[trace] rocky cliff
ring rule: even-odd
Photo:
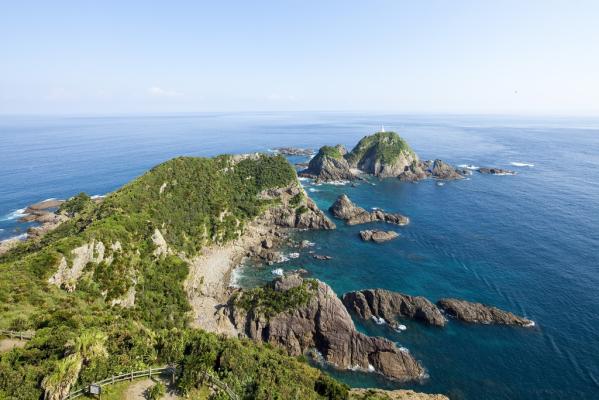
[[[343,297],[343,304],[352,312],[361,318],[368,319],[375,317],[384,319],[388,323],[393,323],[397,317],[413,319],[437,326],[444,326],[446,321],[439,309],[426,298],[418,296],[412,296],[382,289],[367,289],[364,290],[346,293]]]
[[[531,327],[535,325],[533,321],[516,315],[510,312],[502,310],[498,308],[479,303],[456,299],[446,298],[438,301],[437,305],[449,315],[459,320],[470,323],[493,324],[516,325],[518,326]]]
[[[310,349],[316,349],[326,361],[340,368],[358,368],[367,371],[375,371],[395,380],[414,380],[423,377],[425,371],[409,352],[399,348],[391,341],[378,337],[370,337],[356,331],[354,324],[348,312],[341,301],[329,286],[319,281],[308,281],[295,274],[275,279],[268,287],[238,294],[230,304],[230,317],[237,329],[248,337],[281,346],[291,355],[305,354]]]
[[[365,172],[382,178],[389,177],[397,177],[411,165],[419,160],[417,155],[410,147],[407,142],[394,132],[379,132],[372,135],[363,137],[346,157],[350,167],[357,168]]]
[[[369,212],[353,203],[347,195],[343,194],[338,197],[329,210],[335,217],[346,221],[348,225],[354,225],[379,221],[386,222],[398,225],[405,225],[409,223],[409,218],[397,213],[388,213],[382,210],[374,210]]]
[[[316,156],[311,159],[306,170],[301,171],[300,175],[303,176],[313,178],[320,181],[333,181],[352,180],[356,178],[355,174],[351,170],[347,161],[344,157],[348,151],[341,145],[333,146],[323,146],[319,151]]]

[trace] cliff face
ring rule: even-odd
[[[252,307],[243,306],[245,293],[241,293],[231,306],[231,318],[239,331],[252,338],[284,347],[290,355],[300,355],[313,348],[319,351],[325,360],[341,368],[358,368],[371,371],[376,371],[390,378],[400,380],[413,380],[421,378],[424,373],[423,367],[406,351],[397,348],[394,343],[384,338],[370,337],[356,331],[354,324],[347,310],[331,288],[323,282],[314,281],[313,286],[308,289],[307,299],[285,310],[272,314],[265,313],[266,307],[258,305],[262,303],[254,302]],[[292,299],[301,298],[297,290],[307,283],[296,274],[279,278],[271,284],[269,298],[277,298],[288,295]]]
[[[319,151],[315,157],[310,160],[308,168],[301,172],[301,175],[324,181],[333,181],[352,180],[357,177],[353,174],[347,161],[344,157],[346,155],[346,151],[344,147],[340,145],[334,146],[336,147],[323,146]]]
[[[352,312],[364,319],[369,319],[373,317],[382,318],[388,323],[394,322],[397,317],[413,319],[437,326],[444,326],[446,321],[439,309],[426,298],[418,296],[411,296],[382,289],[368,289],[359,291],[346,293],[343,297],[343,304]]]

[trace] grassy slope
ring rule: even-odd
[[[78,380],[79,386],[117,373],[170,361],[187,363],[187,372],[201,368],[212,370],[230,380],[240,391],[257,390],[270,380],[289,379],[289,384],[264,388],[264,399],[268,391],[306,390],[312,394],[302,398],[319,398],[314,388],[323,375],[307,365],[253,344],[219,338],[208,334],[190,331],[186,328],[189,306],[182,285],[188,271],[186,263],[176,255],[157,258],[151,254],[155,248],[150,236],[158,227],[175,253],[196,254],[205,244],[226,242],[240,235],[244,225],[270,205],[256,195],[266,188],[287,186],[296,179],[295,171],[283,157],[261,157],[255,160],[247,159],[234,164],[228,155],[211,159],[182,157],[161,164],[109,196],[99,205],[79,196],[72,208],[79,211],[75,217],[44,238],[42,242],[25,244],[0,258],[0,326],[36,329],[36,336],[26,347],[3,355],[0,359],[0,398],[31,399],[40,397],[40,380],[55,368],[56,361],[64,357],[67,343],[92,327],[106,333],[108,355],[85,363]],[[47,283],[62,256],[72,261],[71,250],[92,240],[101,241],[108,248],[118,241],[123,249],[119,251],[106,250],[115,258],[112,262],[88,263],[74,293],[69,293]],[[195,341],[208,342],[213,359],[200,365],[193,364],[192,336]],[[129,309],[108,306],[109,301],[123,295],[136,280],[136,305]],[[227,377],[223,362],[228,353],[232,359],[246,360],[247,366],[235,372],[238,383]],[[189,391],[195,384],[191,378],[182,379],[182,388]],[[177,335],[181,336],[176,353],[171,347]],[[327,387],[336,387],[336,382],[328,381]]]

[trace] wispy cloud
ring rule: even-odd
[[[147,94],[153,97],[179,97],[183,95],[182,93],[173,90],[169,90],[165,89],[155,86],[154,86],[147,89]]]

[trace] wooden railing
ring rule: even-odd
[[[14,331],[10,330],[0,329],[0,335],[4,336],[8,336],[10,338],[17,338],[21,340],[31,340],[33,337],[35,333],[30,331]]]
[[[175,366],[163,366],[139,371],[134,371],[118,375],[115,375],[100,381],[96,382],[86,387],[70,392],[67,398],[69,400],[78,398],[89,393],[89,389],[91,385],[102,387],[119,382],[128,380],[131,381],[139,378],[157,376],[163,373],[170,373],[174,377],[177,367]],[[204,373],[204,377],[228,395],[231,400],[239,400],[238,396],[223,382],[211,374]]]

